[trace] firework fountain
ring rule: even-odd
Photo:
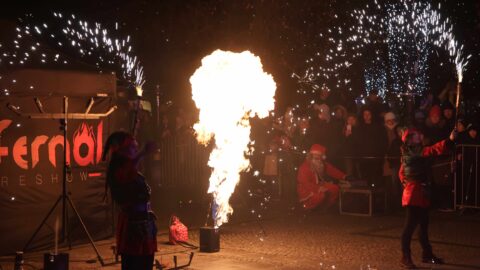
[[[66,15],[59,12],[54,12],[48,22],[40,22],[31,14],[19,19],[13,44],[0,45],[0,49],[4,49],[0,55],[0,64],[9,67],[18,67],[37,64],[53,66],[58,65],[69,65],[74,57],[78,62],[94,67],[100,71],[107,68],[116,71],[124,81],[136,88],[138,96],[142,94],[142,87],[145,82],[143,68],[138,58],[134,55],[130,36],[121,37],[119,24],[115,23],[114,30],[110,29],[97,22],[93,23],[77,18],[74,14]],[[8,90],[4,90],[4,95],[9,95]]]
[[[367,69],[365,79],[367,92],[376,86],[382,96],[388,88],[397,95],[408,93],[413,95],[421,94],[428,86],[429,57],[436,48],[448,52],[448,61],[456,66],[458,81],[461,82],[462,73],[468,62],[470,55],[466,57],[463,54],[463,46],[459,45],[453,33],[453,27],[449,19],[443,19],[440,13],[441,6],[434,8],[431,4],[409,0],[391,1],[385,4],[381,4],[376,0],[364,8],[351,12],[352,26],[343,25],[334,27],[318,36],[328,41],[328,49],[325,55],[318,53],[306,61],[308,67],[302,76],[297,76],[301,84],[308,82],[313,85],[321,81],[333,80],[332,82],[337,88],[344,87],[351,89],[349,80],[342,77],[355,60],[363,56],[368,59],[373,60]],[[388,70],[388,84],[384,82],[385,66]]]

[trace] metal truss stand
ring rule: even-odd
[[[67,175],[71,173],[70,164],[67,163],[67,141],[68,119],[75,119],[92,120],[107,117],[116,110],[116,106],[111,107],[106,113],[89,113],[94,103],[94,98],[90,99],[87,109],[84,113],[68,113],[68,97],[63,97],[63,113],[45,113],[41,102],[38,98],[34,98],[35,103],[39,112],[31,114],[21,112],[18,107],[8,104],[7,107],[19,116],[31,119],[56,120],[60,120],[61,129],[63,133],[64,140],[63,155],[64,160],[63,167],[62,192],[45,217],[39,225],[23,249],[24,252],[27,251],[30,245],[48,219],[60,203],[62,208],[62,224],[61,235],[62,243],[66,238],[71,249],[71,241],[68,223],[68,212],[67,203],[72,208],[75,215],[78,219],[84,231],[88,238],[90,243],[96,254],[98,259],[102,266],[106,265],[97,248],[85,224],[73,202],[67,189]]]

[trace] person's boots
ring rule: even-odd
[[[442,258],[436,257],[431,251],[429,252],[423,252],[422,257],[422,261],[423,263],[438,264],[444,264],[444,260]]]
[[[413,262],[411,258],[410,254],[403,254],[401,261],[401,266],[405,269],[416,269],[416,265]]]

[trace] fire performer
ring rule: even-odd
[[[428,158],[441,155],[448,153],[456,137],[456,132],[452,131],[448,139],[443,140],[431,146],[422,146],[423,134],[414,128],[411,128],[404,132],[402,139],[403,144],[401,148],[402,155],[399,173],[399,177],[403,187],[402,206],[406,208],[406,220],[401,239],[402,253],[401,265],[405,268],[412,269],[416,268],[411,258],[410,244],[413,233],[417,225],[420,225],[419,236],[419,240],[423,250],[422,257],[422,263],[443,264],[443,260],[435,256],[432,251],[428,236],[429,213],[430,199],[430,186],[427,175],[429,167]]]
[[[110,159],[107,170],[106,189],[110,188],[110,191],[113,199],[120,207],[116,232],[117,253],[121,255],[122,270],[138,269],[145,270],[149,270],[153,269],[154,254],[157,250],[155,218],[149,202],[151,189],[145,181],[144,176],[139,173],[137,167],[141,159],[145,156],[154,152],[156,147],[154,143],[148,143],[143,150],[138,151],[138,144],[132,135],[126,132],[120,131],[110,135],[106,143],[103,155],[103,161],[110,152]]]
[[[329,163],[325,161],[326,157],[326,148],[318,144],[312,145],[308,154],[305,160],[299,169],[297,179],[297,191],[299,199],[305,209],[314,209],[320,205],[324,205],[326,210],[336,203],[339,196],[339,186],[330,181],[331,177],[335,181],[339,181],[346,180],[347,175]]]

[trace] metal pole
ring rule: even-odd
[[[56,207],[62,198],[60,195],[52,207],[42,221],[26,244],[23,249],[24,252],[28,251],[29,246],[45,223],[48,219],[52,213],[56,208]]]
[[[157,130],[160,130],[161,121],[160,120],[160,90],[159,85],[156,85],[156,108],[157,106],[156,114],[156,118]]]
[[[458,190],[457,186],[458,172],[457,164],[458,166],[457,157],[457,150],[458,146],[455,146],[454,155],[454,164],[453,162],[454,168],[453,167],[454,173],[453,171],[454,179],[454,210],[458,209],[457,208],[457,194]]]
[[[462,187],[462,193],[461,191],[462,196],[462,200],[461,203],[463,207],[464,203],[464,162],[465,164],[464,155],[464,147],[462,144],[462,155],[461,170],[462,174],[460,175],[462,175],[461,179]]]
[[[62,242],[65,238],[66,234],[66,220],[67,216],[66,201],[67,190],[66,186],[67,170],[68,163],[67,165],[67,134],[68,116],[67,118],[68,110],[68,97],[64,96],[63,100],[64,110],[64,118],[60,120],[62,123],[64,140],[63,141],[63,152],[64,164],[63,168],[62,189]]]
[[[103,267],[105,264],[95,244],[93,239],[88,231],[84,222],[73,203],[70,197],[68,197],[68,201],[70,205],[74,211],[79,221],[83,228],[83,229],[89,240],[91,245],[95,252],[99,261]]]
[[[475,146],[475,154],[476,152],[475,161],[476,166],[475,169],[475,203],[475,207],[479,207],[478,202],[478,150],[479,146]]]

